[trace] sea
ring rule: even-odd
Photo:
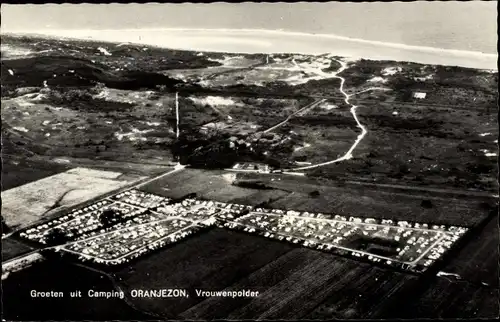
[[[412,2],[386,2],[360,3],[338,2],[316,3],[262,3],[156,4],[71,5],[47,5],[18,9],[2,6],[2,31],[17,32],[35,31],[44,34],[65,37],[146,44],[172,48],[205,51],[248,53],[275,53],[279,52],[313,54],[329,53],[357,58],[380,59],[449,65],[497,70],[497,1],[417,1]]]

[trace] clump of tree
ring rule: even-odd
[[[468,171],[475,174],[487,174],[493,172],[495,169],[494,164],[478,163],[472,163],[468,162],[467,164],[466,162],[466,167],[467,171]]]
[[[112,226],[119,222],[123,219],[123,215],[121,211],[113,209],[107,209],[103,211],[99,217],[100,222],[106,227]]]
[[[271,198],[270,198],[266,201],[264,201],[255,206],[255,208],[262,208],[267,209],[272,208],[272,202],[275,201]]]
[[[46,237],[45,238],[47,245],[55,246],[56,245],[60,245],[65,243],[69,241],[69,238],[63,230],[59,228],[55,228],[51,230],[50,230]]]
[[[173,155],[182,164],[188,164],[194,167],[215,169],[232,167],[238,161],[245,160],[250,161],[259,159],[259,153],[250,149],[246,144],[239,144],[238,142],[229,140],[229,135],[219,132],[213,133],[209,136],[192,129],[186,128],[181,135],[170,147]]]
[[[338,71],[341,67],[342,65],[337,61],[332,59],[330,62],[330,66],[321,70],[324,72],[334,72]]]
[[[313,190],[315,191],[311,191],[309,194],[310,197],[316,198],[320,196],[320,192],[317,190]]]
[[[238,154],[236,149],[232,148],[227,140],[221,140],[213,143],[208,146],[198,148],[190,155],[186,159],[187,163],[191,165],[196,167],[207,168],[225,168],[232,167],[236,162],[238,158]]]
[[[188,199],[200,199],[202,198],[198,198],[197,193],[193,192],[194,193],[189,193],[178,198],[173,198],[170,202],[170,204],[181,203],[183,200]]]
[[[68,89],[70,90],[64,89],[55,89],[53,90],[49,90],[46,94],[49,101],[54,104],[59,105],[70,103],[73,103],[77,101],[90,101],[94,98],[89,89]]]
[[[431,200],[426,199],[421,201],[421,207],[428,209],[433,208],[433,204],[432,204]]]
[[[245,209],[239,213],[239,216],[244,216],[250,213],[250,209],[247,208]]]
[[[394,167],[389,175],[390,177],[400,179],[407,175],[411,172],[409,167],[407,164],[403,163],[399,163],[393,162],[393,164],[396,163],[396,164],[392,166]]]
[[[10,232],[11,231],[10,229],[7,225],[5,221],[5,218],[4,217],[0,215],[1,217],[1,231],[2,235]]]
[[[233,182],[233,185],[242,187],[247,188],[253,189],[268,190],[270,190],[275,189],[267,185],[263,182],[259,180],[238,180]]]

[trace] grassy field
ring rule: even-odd
[[[113,179],[121,175],[122,173],[76,168],[57,174],[2,192],[2,214],[5,219],[7,225],[12,228],[17,227],[24,227],[38,220],[50,211],[59,207],[75,205],[103,194],[123,186],[130,182]],[[110,173],[113,178],[109,179]]]
[[[282,197],[288,194],[286,191],[276,190],[265,190],[253,189],[232,185],[230,180],[224,175],[229,173],[222,170],[215,170],[211,171],[195,169],[186,169],[155,181],[142,187],[141,190],[173,198],[179,198],[191,193],[196,193],[198,198],[214,200],[225,202],[240,203],[244,204],[255,205]]]
[[[271,207],[291,210],[321,212],[327,214],[412,221],[414,222],[464,226],[474,226],[486,218],[488,211],[483,208],[481,199],[465,199],[459,196],[437,194],[433,192],[409,191],[386,188],[371,187],[323,182],[305,177],[295,177],[280,175],[237,174],[237,178],[259,179],[275,190],[264,190],[244,188],[232,185],[224,174],[229,173],[221,170],[213,171],[190,169],[186,169],[172,175],[153,182],[141,188],[146,191],[175,198],[181,197],[191,193],[197,193],[198,197],[228,202],[257,205],[263,202],[271,201]],[[432,204],[431,208],[422,207],[422,200],[430,200]],[[318,191],[320,195],[314,197],[309,194],[314,191]]]
[[[318,185],[301,184],[302,192],[295,187],[292,182],[281,180],[273,183],[272,187],[280,187],[298,192],[289,195],[273,203],[273,207],[277,208],[304,211],[312,211],[349,216],[372,218],[380,218],[398,220],[405,220],[414,222],[466,226],[473,226],[486,217],[487,211],[481,210],[479,202],[465,202],[451,198],[430,197],[415,195],[411,193],[397,193],[389,191],[383,192],[375,188],[369,189],[361,187],[357,189],[341,187],[330,187]],[[425,208],[421,206],[422,200],[429,200],[433,203],[433,208]],[[320,196],[313,198],[308,193],[316,190],[320,192]]]

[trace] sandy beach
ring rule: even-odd
[[[83,30],[45,30],[38,33],[43,35],[77,39],[86,39],[113,42],[128,42],[175,49],[240,53],[283,53],[316,54],[332,53],[338,56],[379,60],[409,61],[426,64],[433,64],[465,67],[483,69],[497,70],[497,55],[473,51],[455,50],[399,44],[359,39],[327,34],[315,34],[274,30],[238,29],[185,29],[160,28],[156,29]],[[16,31],[16,34],[28,34],[33,32],[23,31]]]

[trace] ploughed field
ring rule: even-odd
[[[459,275],[461,279],[468,281],[475,285],[480,285],[484,287],[499,288],[499,267],[498,263],[499,251],[499,237],[498,230],[499,224],[498,217],[493,216],[476,235],[472,237],[468,244],[459,251],[454,258],[450,259],[449,263],[442,270]]]
[[[62,208],[74,206],[100,196],[105,193],[115,190],[133,182],[133,178],[123,178],[121,172],[102,171],[78,167],[19,186],[2,192],[2,215],[8,227],[13,228],[18,228],[25,227],[46,219]]]
[[[459,282],[436,277],[427,284],[427,288],[424,291],[405,303],[395,312],[391,312],[387,313],[387,318],[394,318],[409,319],[417,317],[424,318],[460,319],[464,318],[469,319],[494,319],[498,316],[499,304],[499,289],[495,288],[478,285],[467,281]]]
[[[487,290],[475,287],[460,288],[461,283],[450,282],[442,278],[435,277],[435,283],[451,284],[445,289],[453,288],[453,301],[442,304],[432,295],[434,284],[424,290],[424,298],[418,291],[421,276],[406,274],[317,251],[293,246],[285,242],[274,241],[233,231],[213,229],[150,256],[116,273],[124,290],[138,288],[150,289],[167,288],[179,288],[188,290],[189,297],[161,299],[157,298],[134,298],[130,299],[137,309],[169,318],[193,320],[200,319],[264,319],[303,318],[308,319],[406,317],[438,318],[442,308],[449,308],[446,317],[486,317],[495,315],[495,306],[491,301],[496,289]],[[212,297],[197,297],[196,290],[224,291],[245,290],[259,291],[258,297],[236,298]],[[402,295],[405,303],[423,302],[423,306],[409,315],[403,310],[394,309],[394,304],[400,305]],[[467,308],[460,308],[469,296],[474,297],[474,305]],[[439,304],[440,310],[433,312],[431,306]],[[481,300],[480,294],[491,296]]]
[[[170,318],[195,319],[248,319],[265,318],[272,319],[304,317],[332,295],[342,293],[349,294],[353,281],[360,280],[360,276],[366,276],[363,284],[356,288],[358,300],[342,307],[330,317],[347,317],[353,309],[356,317],[367,317],[385,301],[390,301],[397,292],[390,292],[382,297],[371,295],[369,285],[376,289],[376,284],[381,284],[380,292],[400,288],[405,283],[418,278],[412,275],[404,275],[343,258],[315,251],[293,246],[289,244],[222,229],[213,229],[148,257],[117,273],[124,289],[145,288],[180,288],[188,290],[189,297],[164,299],[138,298],[131,299],[135,306],[142,310]],[[196,290],[246,290],[259,291],[259,296],[254,298],[196,297]],[[399,277],[387,283],[394,273]]]

